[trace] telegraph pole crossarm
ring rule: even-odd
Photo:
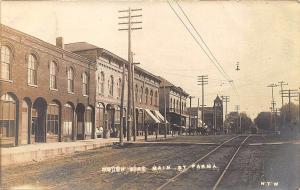
[[[277,82],[280,84],[280,88],[281,92],[283,91],[283,87],[284,85],[288,85],[289,84],[283,81],[279,81],[281,82]],[[283,96],[283,94],[281,97],[281,102],[282,106],[281,104],[282,107],[284,103]]]
[[[289,98],[288,99],[288,116],[289,116],[288,120],[290,123],[291,115],[291,98],[296,97],[298,97],[298,92],[299,94],[298,90],[294,89],[287,89],[289,90],[285,90],[281,91],[282,98],[283,97]]]
[[[133,24],[139,24],[143,22],[139,21],[134,21],[131,19],[142,17],[142,15],[140,14],[131,14],[134,12],[140,11],[143,9],[133,9],[129,8],[125,10],[120,10],[117,12],[121,13],[125,13],[128,15],[117,17],[120,19],[126,19],[126,21],[124,22],[120,22],[117,24],[124,26],[128,25],[127,28],[121,28],[117,30],[122,31],[127,31],[128,33],[128,84],[127,113],[127,132],[126,130],[127,137],[127,141],[130,141],[131,139],[132,124],[135,119],[133,115],[134,114],[133,112],[135,108],[133,107],[134,105],[132,97],[133,97],[133,82],[134,78],[133,73],[132,59],[131,42],[131,34],[132,30],[138,30],[143,28],[141,27],[132,27]],[[126,87],[123,84],[124,82],[125,84],[124,78],[122,82],[122,83],[122,88]],[[124,98],[121,98],[121,101],[124,101]],[[121,105],[124,105],[124,102],[121,102]],[[133,132],[136,133],[136,131]],[[123,88],[122,91],[124,90]]]

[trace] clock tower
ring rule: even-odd
[[[214,120],[213,124],[214,122],[214,127],[216,131],[223,131],[223,102],[219,96],[217,95],[216,99],[215,97],[213,108],[214,112],[213,116],[214,114]]]

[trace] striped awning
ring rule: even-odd
[[[154,113],[157,118],[163,123],[164,123],[165,119],[160,113],[159,111],[155,110],[154,109]],[[166,119],[166,123],[170,123],[167,121]]]
[[[149,117],[155,121],[155,123],[160,123],[159,119],[155,116],[154,116],[150,110],[149,109],[145,109],[146,112]]]

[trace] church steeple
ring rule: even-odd
[[[218,94],[214,101],[214,107],[222,107],[223,105],[223,103],[220,97],[219,98]]]

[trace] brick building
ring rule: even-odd
[[[219,98],[221,97],[217,96],[214,101],[213,107],[205,107],[204,110],[204,123],[207,124],[208,127],[210,131],[223,131],[223,101]]]
[[[27,34],[21,32],[1,24],[1,41],[0,92],[0,130],[1,144],[5,146],[13,146],[23,144],[29,144],[37,142],[70,141],[82,139],[92,138],[94,133],[95,91],[95,78],[96,64],[88,59],[64,49],[62,37],[57,39],[57,46],[52,45]]]
[[[97,88],[96,101],[96,130],[102,127],[105,131],[109,131],[109,135],[116,137],[119,136],[120,122],[121,89],[123,65],[126,67],[124,111],[125,115],[127,110],[127,95],[128,91],[127,74],[127,60],[126,60],[107,50],[85,42],[77,42],[65,45],[68,50],[92,60],[96,62],[97,64],[96,78],[95,79]],[[145,129],[144,126],[148,124],[150,126],[157,126],[160,122],[159,118],[155,115],[159,113],[159,89],[160,79],[156,76],[135,65],[135,73],[133,85],[134,89],[134,95],[137,131],[137,135],[143,135]],[[124,123],[125,128],[126,130],[126,121]]]
[[[160,77],[162,82],[160,84],[160,89],[159,87],[160,93],[160,111],[163,116],[164,112],[164,106],[166,103],[166,115],[167,119],[170,123],[173,130],[177,130],[181,131],[187,129],[188,125],[187,102],[189,97],[189,94],[187,93],[181,88],[174,85],[165,79],[161,77]]]

